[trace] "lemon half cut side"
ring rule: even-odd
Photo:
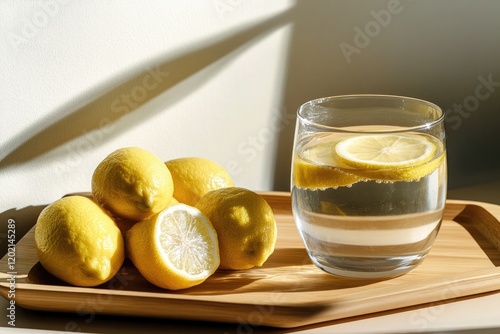
[[[200,284],[213,274],[219,266],[220,262],[217,234],[208,218],[195,208],[184,204],[175,204],[155,215],[134,225],[126,234],[126,243],[129,257],[142,275],[151,283],[159,287],[173,290],[184,289]]]

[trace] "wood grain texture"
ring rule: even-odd
[[[453,200],[447,201],[443,224],[431,252],[421,266],[407,274],[393,279],[379,280],[351,279],[332,276],[321,271],[310,262],[293,220],[289,193],[265,192],[261,193],[273,208],[278,226],[278,240],[275,251],[263,267],[242,271],[218,271],[201,285],[181,291],[162,290],[148,283],[128,260],[113,280],[96,288],[83,288],[71,286],[58,280],[46,272],[37,261],[34,249],[33,228],[16,246],[16,305],[28,309],[86,314],[100,313],[144,317],[156,317],[265,325],[279,327],[293,327],[423,304],[428,304],[500,289],[500,206],[485,203]],[[6,299],[9,291],[7,261],[5,256],[0,262],[0,292]]]

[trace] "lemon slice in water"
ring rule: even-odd
[[[335,146],[336,158],[338,163],[349,167],[349,171],[360,177],[373,180],[390,181],[411,181],[416,180],[429,174],[437,168],[441,163],[444,156],[440,141],[434,137],[426,135],[412,134],[375,134],[371,135],[362,135],[348,138],[341,141]]]
[[[338,168],[338,163],[335,159],[335,147],[342,138],[334,135],[326,135],[324,136],[318,136],[310,141],[301,153],[295,155],[293,165],[294,170],[293,175],[293,182],[298,188],[319,189],[332,188],[342,186],[349,186],[359,181],[360,177],[346,172]]]

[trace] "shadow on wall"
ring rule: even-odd
[[[127,114],[135,112],[138,108],[204,69],[213,65],[218,69],[223,68],[230,58],[236,56],[246,48],[250,47],[259,40],[285,24],[290,23],[294,8],[293,8],[269,19],[241,29],[217,40],[212,40],[202,45],[198,45],[173,58],[168,55],[154,62],[144,65],[144,70],[101,95],[88,97],[84,96],[79,100],[91,101],[80,108],[68,113],[69,106],[63,106],[59,113],[62,117],[57,120],[47,120],[51,125],[44,129],[30,129],[28,133],[35,133],[25,141],[18,140],[13,144],[7,143],[0,151],[11,151],[8,155],[0,161],[0,170],[13,164],[26,162],[62,145],[71,140],[96,130],[106,138],[99,138],[100,142],[124,132],[126,128],[116,129],[116,121]],[[165,110],[188,95],[197,86],[190,86],[190,89],[182,92],[176,91],[176,95],[172,95],[169,104],[144,113],[141,117],[145,119]],[[200,80],[195,84],[202,85],[204,81]]]
[[[49,127],[41,130],[31,129],[26,141],[19,140],[1,147],[1,151],[11,152],[0,161],[0,169],[33,159],[93,130],[99,130],[100,143],[128,129],[118,128],[117,121],[126,114],[134,113],[142,105],[210,66],[215,70],[222,68],[227,61],[283,25],[293,23],[293,31],[283,85],[283,112],[292,113],[305,101],[324,96],[359,93],[371,93],[405,95],[429,100],[441,106],[447,113],[448,154],[450,187],[458,187],[477,182],[485,182],[499,175],[500,161],[498,146],[500,133],[498,108],[500,104],[500,46],[496,42],[500,36],[499,2],[495,0],[480,0],[480,5],[466,0],[447,0],[431,4],[407,0],[395,1],[380,0],[366,1],[338,0],[319,0],[315,1],[299,1],[290,9],[272,18],[241,29],[217,40],[198,45],[174,57],[166,55],[154,63],[145,64],[142,71],[101,95],[79,98],[92,101],[75,110],[69,110],[72,106],[62,106],[59,120],[48,120]],[[273,190],[289,190],[290,166],[294,127],[291,123],[278,134]],[[171,105],[189,95],[195,87],[171,94],[170,104],[150,109],[140,116],[145,119],[168,109]],[[201,86],[204,82],[202,78],[195,83]]]
[[[169,54],[142,66],[143,70],[115,86],[108,85],[108,90],[102,93],[88,92],[80,96],[69,104],[61,107],[56,113],[61,116],[57,119],[48,119],[43,123],[51,125],[42,129],[36,127],[29,129],[21,136],[0,146],[0,171],[14,165],[26,163],[79,137],[99,135],[97,142],[102,143],[128,130],[126,125],[117,121],[125,115],[139,112],[141,106],[151,101],[156,97],[170,91],[180,83],[208,68],[214,71],[220,70],[235,57],[284,25],[292,22],[294,7],[271,18],[247,26],[177,53],[173,56]],[[0,225],[0,258],[6,253],[9,239],[9,224],[15,224],[16,241],[20,239],[36,222],[38,216],[45,206],[41,205],[9,210],[0,213],[0,220],[8,223]],[[186,97],[199,86],[205,83],[204,79],[210,76],[204,76],[186,89],[178,89],[170,95],[169,102],[143,112],[140,119],[146,119],[166,110],[180,100]],[[81,106],[77,108],[79,101]]]
[[[294,23],[284,89],[284,104],[294,112],[302,103],[315,98],[334,95],[364,93],[388,94],[410,96],[427,100],[438,104],[447,113],[446,122],[449,177],[449,187],[454,188],[500,179],[500,61],[500,44],[496,43],[500,37],[500,20],[496,17],[500,9],[500,1],[482,0],[478,2],[448,0],[430,3],[405,0],[397,1],[377,0],[371,1],[323,0],[319,1],[298,1],[293,19]],[[294,126],[290,126],[281,132],[276,151],[278,155],[274,179],[274,190],[288,190]]]

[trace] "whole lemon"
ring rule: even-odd
[[[203,195],[210,191],[226,187],[230,187],[234,186],[234,182],[228,172],[221,166],[217,163],[209,159],[197,157],[185,157],[167,161],[165,163],[171,173],[173,179],[174,189],[173,196],[181,203],[194,206]]]
[[[209,218],[218,235],[220,254],[220,269],[247,269],[257,266],[262,266],[274,250],[277,238],[277,230],[275,218],[271,207],[261,196],[254,192],[244,188],[228,187],[209,192],[198,201],[196,207]]]
[[[126,220],[139,221],[152,215],[167,207],[172,200],[173,188],[172,176],[163,161],[149,151],[135,147],[124,147],[113,152],[103,159],[94,172],[92,178],[92,193],[95,199],[107,210],[117,217]]]
[[[118,272],[125,258],[124,240],[120,231],[111,217],[99,205],[89,198],[81,196],[69,196],[55,201],[42,210],[38,218],[35,229],[35,246],[38,258],[42,266],[49,272],[58,278],[68,283],[78,286],[94,286],[102,284],[109,280]]]

